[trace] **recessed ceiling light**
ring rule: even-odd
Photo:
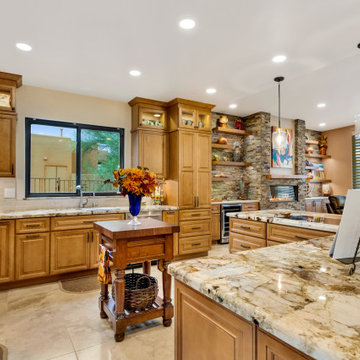
[[[141,72],[138,70],[133,70],[129,71],[129,74],[132,76],[137,77],[141,75]]]
[[[325,108],[326,106],[326,104],[324,103],[321,103],[317,104],[317,107],[320,108]]]
[[[206,88],[206,93],[211,94],[217,93],[215,92],[218,91],[214,88],[208,88],[207,90]]]
[[[237,108],[237,104],[230,104],[229,107],[230,109],[234,109]]]
[[[322,127],[326,126],[326,123],[319,123],[319,126]]]
[[[190,30],[188,29],[192,29],[194,28],[196,24],[194,20],[190,19],[184,19],[179,22],[179,26],[183,29]]]
[[[154,117],[161,117],[161,115],[159,114],[154,114]]]
[[[285,62],[287,60],[287,56],[283,55],[277,55],[273,57],[272,60],[274,63],[278,63]]]
[[[20,50],[29,52],[30,51],[32,50],[32,47],[29,45],[25,43],[16,43],[16,47]]]

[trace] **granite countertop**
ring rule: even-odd
[[[105,214],[124,213],[129,212],[129,206],[122,206],[120,207],[99,207],[79,208],[57,209],[51,209],[33,210],[5,212],[0,212],[0,219],[9,219],[25,218],[44,217],[66,216],[87,215],[96,215]],[[145,205],[141,207],[141,211],[155,211],[178,210],[178,207],[174,206],[162,205]]]
[[[277,224],[311,229],[336,233],[341,219],[341,215],[337,215],[324,213],[300,211],[296,211],[287,209],[279,209],[277,210],[266,210],[243,212],[238,212],[228,213],[227,216],[237,218]],[[306,216],[308,220],[297,220],[286,218],[280,214],[285,211],[291,212],[291,215],[298,216]]]
[[[360,359],[360,274],[359,270],[352,276],[348,275],[349,267],[329,258],[328,253],[334,236],[321,238],[219,256],[199,258],[170,264],[168,272],[177,279],[248,320],[257,322],[261,328],[308,355],[321,360],[330,360],[339,359],[356,360]]]
[[[227,204],[232,204],[249,203],[259,203],[259,200],[223,200],[221,201],[212,201],[211,203],[212,205]]]

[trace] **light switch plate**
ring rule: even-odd
[[[4,198],[15,198],[15,188],[4,188]]]

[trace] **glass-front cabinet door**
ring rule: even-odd
[[[160,109],[146,108],[140,108],[139,111],[139,127],[144,128],[161,129],[165,129],[166,125],[166,114],[165,110]]]
[[[199,130],[202,130],[211,131],[212,120],[211,117],[211,112],[204,110],[197,110],[197,126]]]
[[[196,128],[197,124],[196,110],[193,108],[189,108],[181,106],[179,108],[179,127],[182,128],[188,128],[192,129]]]

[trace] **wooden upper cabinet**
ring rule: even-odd
[[[15,160],[16,138],[16,105],[15,90],[22,85],[22,76],[19,75],[0,72],[0,177],[15,177]]]
[[[0,283],[12,281],[14,278],[14,253],[15,231],[15,220],[8,220],[6,221],[0,221]]]
[[[167,130],[167,112],[166,103],[159,101],[137,97],[128,102],[132,109],[132,130],[142,129],[146,129],[158,131],[162,131]]]
[[[0,177],[15,177],[16,141],[16,115],[4,115],[0,113]]]
[[[211,110],[215,105],[208,104],[179,98],[176,98],[168,103],[168,127],[170,131],[174,131],[178,129],[190,129],[202,131],[206,131],[210,132],[212,127]]]
[[[159,177],[162,178],[167,178],[168,158],[168,137],[167,133],[163,132],[147,130],[139,130],[132,133],[132,145],[133,149],[132,154],[132,166],[136,166],[147,167]]]

